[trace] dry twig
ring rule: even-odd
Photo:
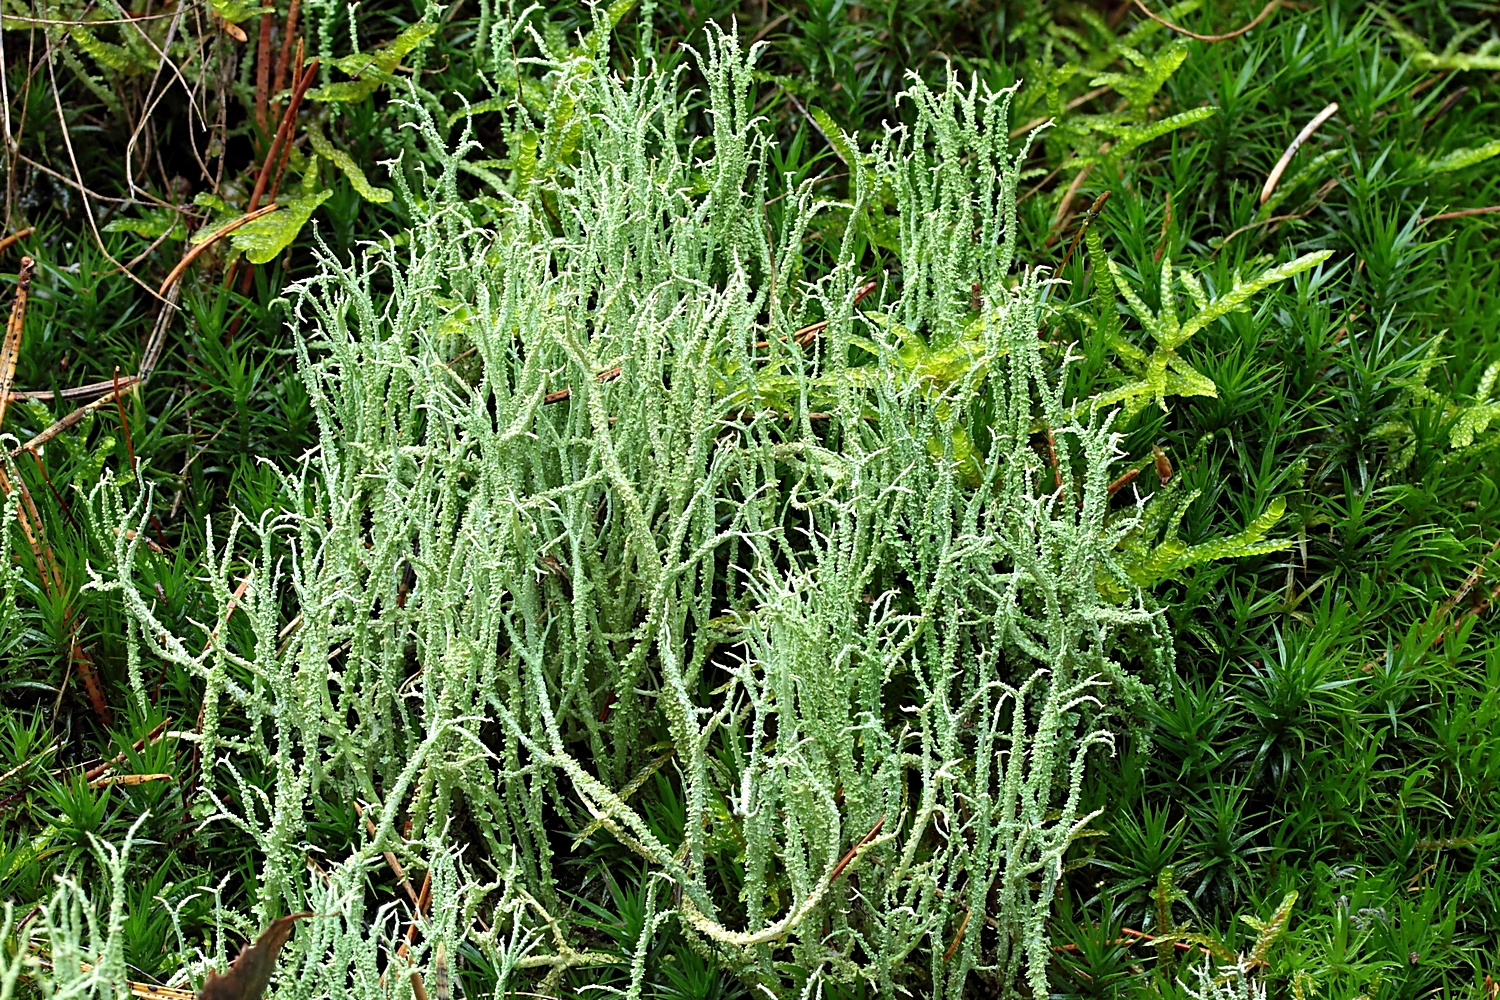
[[[1151,19],[1175,32],[1199,41],[1214,43],[1233,39],[1245,34],[1263,22],[1277,7],[1282,5],[1283,0],[1270,0],[1257,16],[1244,26],[1234,31],[1218,35],[1206,35],[1197,33],[1169,21],[1152,11],[1143,0],[1134,0],[1135,5]]]

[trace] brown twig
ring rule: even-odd
[[[272,70],[272,54],[271,36],[274,7],[273,0],[262,0],[262,12],[259,22],[256,59],[256,90],[254,112],[257,128],[262,138],[267,132]]]
[[[1166,194],[1164,215],[1159,237],[1159,241],[1153,253],[1153,262],[1160,263],[1168,243],[1168,238],[1171,226],[1174,220],[1172,194],[1170,189]]]
[[[0,240],[0,252],[7,250],[22,239],[34,233],[34,227],[27,227]]]
[[[18,359],[30,284],[35,272],[35,261],[29,257],[22,257],[20,264],[14,300],[4,339],[0,346],[0,426],[2,426],[10,398]]]
[[[169,227],[144,250],[133,259],[104,273],[105,277],[128,271],[133,271],[133,268],[144,261],[172,236],[175,227]]]
[[[1258,228],[1288,221],[1295,221],[1304,218],[1320,205],[1328,193],[1340,182],[1336,176],[1326,181],[1300,211],[1276,216],[1250,223],[1231,232],[1211,252],[1210,259],[1215,256],[1235,237]]]
[[[1083,239],[1089,226],[1094,222],[1101,213],[1111,194],[1110,190],[1106,188],[1095,200],[1086,214],[1075,236],[1062,260],[1058,265],[1054,273],[1060,274],[1069,262],[1072,256]]]
[[[571,392],[570,388],[565,388],[545,395],[543,399],[543,405],[554,404],[569,399]],[[599,373],[596,377],[597,381],[602,384],[619,378],[622,373],[622,366],[616,366]]]
[[[1500,204],[1491,206],[1479,207],[1440,213],[1429,218],[1425,221],[1433,222],[1498,213],[1500,213]]]
[[[1142,470],[1139,468],[1128,470],[1108,485],[1107,492],[1109,496],[1113,496],[1136,479]]]
[[[303,96],[311,84],[318,65],[318,59],[312,59],[293,92],[287,111],[282,117],[258,175],[247,206],[247,212],[253,212],[257,209],[271,179],[273,169],[278,163],[282,145],[288,141],[288,134]],[[299,45],[299,63],[301,54]]]
[[[1424,131],[1447,114],[1470,90],[1470,86],[1466,85],[1459,88],[1445,99],[1422,123],[1421,131]]]
[[[294,126],[303,96],[314,80],[318,66],[318,59],[313,59],[297,79],[287,110],[280,120],[272,146],[268,151],[247,206],[247,210],[256,210],[270,183],[269,195],[273,203],[279,193],[281,180],[289,157],[292,143],[290,131]],[[249,293],[254,270],[247,262],[240,273],[239,292],[244,295]],[[240,262],[236,261],[225,276],[225,288],[232,286]],[[296,64],[300,65],[304,55],[302,42],[298,40],[296,54]],[[238,316],[229,329],[231,338],[238,330],[240,321]]]
[[[88,403],[73,410],[15,449],[10,452],[11,457],[16,457],[27,451],[35,451],[64,431],[80,422],[83,418],[117,399],[119,394],[129,393],[140,385],[139,379],[133,379],[127,382],[122,381],[119,387]]]
[[[1233,39],[1245,34],[1256,27],[1270,15],[1277,7],[1282,5],[1283,0],[1270,0],[1257,16],[1244,26],[1234,31],[1218,35],[1206,35],[1197,33],[1173,23],[1158,15],[1149,8],[1143,0],[1134,0],[1136,6],[1151,19],[1175,32],[1199,41],[1214,43]]]
[[[1052,221],[1049,234],[1043,244],[1049,248],[1057,243],[1061,236],[1061,232],[1072,217],[1072,203],[1092,171],[1095,164],[1091,163],[1084,166],[1074,178],[1065,192],[1057,208]],[[1112,142],[1105,142],[1098,148],[1097,155],[1102,158],[1112,147]]]
[[[45,464],[38,453],[32,451],[31,455],[39,473],[54,499],[70,523],[75,529],[80,528],[72,513],[71,506],[63,496],[56,488],[46,468]]]
[[[400,862],[392,851],[387,850],[382,853],[392,871],[398,879],[398,884],[402,887],[413,904],[420,912],[421,906],[421,897],[412,887]],[[358,815],[363,821],[371,837],[376,839],[378,832],[373,822],[367,815],[359,802],[355,801],[354,806]]]
[[[849,865],[853,862],[859,850],[874,840],[882,828],[886,818],[883,814],[875,823],[867,834],[851,847],[835,867],[829,877],[828,884],[832,885]]]
[[[273,97],[280,94],[287,82],[287,72],[291,62],[294,40],[297,36],[297,26],[300,10],[300,0],[291,0],[289,7],[281,44],[275,68],[272,89]]]
[[[158,295],[164,298],[170,288],[174,285],[192,262],[216,242],[233,231],[252,221],[277,210],[280,206],[273,204],[261,208],[250,210],[244,215],[222,226],[202,241],[191,247],[162,283]]]
[[[134,449],[129,422],[124,409],[120,381],[120,374],[118,365],[114,367],[113,389],[110,394],[116,403],[127,448],[127,453],[131,466],[132,476],[136,476],[138,472],[138,465]]]
[[[1148,944],[1157,942],[1157,937],[1129,927],[1121,926],[1120,931],[1127,936],[1107,943],[1112,946],[1132,946],[1139,943]],[[1076,944],[1053,945],[1053,952],[1064,952],[1075,953],[1080,950]],[[1192,950],[1193,945],[1184,941],[1174,941],[1173,945],[1175,949],[1182,951]],[[1200,945],[1199,950],[1206,955],[1210,952]]]
[[[283,121],[290,120],[295,129],[295,120],[304,96],[315,80],[318,68],[318,60],[314,59],[308,65],[295,86]],[[270,190],[270,197],[273,201],[278,197],[282,181],[289,159],[293,141],[289,133],[282,147]],[[296,60],[300,63],[303,56],[302,45],[299,40]]]
[[[12,390],[8,395],[9,402],[28,400],[46,401],[61,399],[86,399],[109,393],[119,386],[130,388],[139,380],[135,375],[123,375],[115,379],[55,390]]]
[[[126,761],[127,755],[123,752],[111,759],[86,770],[83,775],[86,782],[92,782],[113,768]],[[148,743],[154,743],[163,733],[173,720],[169,719],[161,722],[150,731],[144,737],[133,744],[133,752],[140,753]]]
[[[173,775],[165,773],[154,773],[152,774],[130,774],[105,777],[89,783],[89,788],[96,789],[117,785],[126,786],[132,786],[162,780],[173,780]]]
[[[7,496],[19,489],[21,501],[18,516],[24,534],[32,550],[43,590],[52,596],[63,600],[65,626],[70,636],[70,670],[76,668],[97,719],[106,728],[112,725],[113,718],[91,661],[79,640],[80,624],[66,598],[64,577],[55,553],[46,539],[43,521],[25,482],[18,478],[13,482],[4,470],[0,468],[0,487]],[[0,428],[3,423],[11,396],[24,327],[30,284],[35,272],[35,260],[23,256],[18,275],[16,293],[3,342],[0,346]],[[66,677],[58,689],[58,705],[66,688]]]
[[[1489,562],[1500,549],[1500,539],[1497,539],[1485,556],[1478,562],[1455,593],[1439,607],[1430,620],[1433,624],[1446,617],[1470,592],[1483,576]]]
[[[800,328],[792,334],[790,338],[778,338],[785,342],[789,341],[797,343],[801,347],[806,348],[823,331],[827,328],[829,320],[822,320]],[[853,299],[852,305],[857,306],[875,290],[878,285],[877,281],[869,280],[857,290]],[[756,342],[754,346],[758,349],[767,349],[770,345],[770,340]]]
[[[1052,427],[1046,427],[1047,460],[1048,464],[1053,474],[1054,484],[1054,490],[1061,490],[1063,485],[1058,458],[1055,435]]]
[[[963,913],[952,941],[945,952],[942,959],[944,963],[948,963],[956,952],[964,937],[972,910],[965,909]]]

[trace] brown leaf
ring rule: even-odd
[[[451,1000],[451,987],[444,942],[440,940],[437,944],[433,960],[434,990],[437,1000]]]
[[[1167,454],[1158,446],[1153,446],[1153,455],[1155,468],[1159,481],[1163,486],[1169,483],[1173,476],[1173,468]]]
[[[266,989],[274,969],[278,952],[291,936],[293,925],[297,920],[313,916],[312,912],[301,912],[276,919],[253,944],[244,948],[224,975],[211,970],[204,985],[197,995],[198,1000],[258,1000]]]

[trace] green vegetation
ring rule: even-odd
[[[268,993],[285,998],[624,995],[632,998],[1089,996],[1495,999],[1500,987],[1500,599],[1500,328],[1497,50],[1492,4],[1175,4],[1095,3],[622,2],[591,8],[214,0],[209,6],[57,2],[1,10],[7,233],[13,319],[0,360],[5,555],[0,606],[0,997],[192,990],[275,918],[305,909]]]

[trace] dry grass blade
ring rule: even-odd
[[[150,774],[131,774],[110,776],[98,779],[89,783],[89,788],[96,789],[112,786],[133,786],[158,781],[173,781],[173,775],[164,773],[152,773]]]
[[[4,469],[0,469],[0,489],[7,495],[18,488],[22,497],[17,519],[32,551],[42,588],[52,596],[63,595],[65,583],[60,564],[45,536],[43,522],[26,485],[18,476],[14,483]],[[30,284],[35,272],[35,260],[23,256],[18,276],[16,294],[3,342],[0,346],[0,429],[11,397],[23,333]],[[64,618],[70,637],[70,670],[76,668],[96,718],[106,729],[113,724],[113,718],[91,660],[79,639],[79,624],[70,605],[64,605]],[[66,678],[58,687],[58,706],[66,687]]]
[[[8,395],[8,402],[15,402],[23,400],[34,400],[43,401],[63,399],[69,400],[90,399],[109,393],[118,388],[131,388],[140,380],[134,375],[122,375],[115,379],[55,390],[12,390]]]
[[[131,981],[126,981],[132,996],[146,1000],[195,1000],[195,995],[192,991]],[[93,966],[89,963],[79,962],[81,970],[85,973],[92,971]]]
[[[1303,143],[1313,135],[1319,127],[1339,111],[1338,102],[1332,102],[1316,115],[1298,134],[1284,152],[1270,173],[1260,194],[1259,203],[1263,204],[1270,198],[1292,158]]]
[[[110,760],[90,768],[84,774],[85,780],[91,782],[98,778],[112,768],[126,761],[126,755],[122,752]],[[168,719],[160,723],[155,727],[144,737],[134,743],[133,748],[136,753],[144,749],[148,742],[153,742],[160,737],[172,720]]]
[[[197,1000],[259,1000],[270,980],[278,952],[291,935],[294,922],[314,915],[309,910],[276,919],[253,944],[244,948],[226,973],[222,974],[211,971],[203,987],[197,994]]]

